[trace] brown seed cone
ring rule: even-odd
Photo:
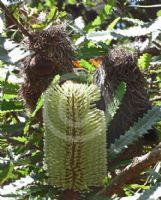
[[[26,107],[33,111],[36,107],[37,100],[38,100],[42,93],[47,87],[50,81],[50,78],[47,76],[40,76],[34,73],[32,69],[31,71],[30,65],[30,61],[31,59],[27,60],[26,60],[25,64],[26,64],[22,72],[23,77],[24,75],[24,81],[21,86],[20,93],[21,96],[24,102]]]
[[[22,84],[20,91],[21,96],[24,101],[25,105],[30,111],[34,111],[38,100],[41,95],[47,88],[56,74],[60,74],[68,73],[73,71],[72,67],[73,49],[71,45],[68,37],[62,25],[56,25],[58,26],[51,27],[41,32],[37,32],[31,33],[31,37],[29,39],[29,49],[34,52],[34,56],[25,59],[22,74],[24,78],[24,82]]]
[[[146,83],[142,73],[137,66],[137,61],[136,56],[132,53],[125,49],[112,49],[109,53],[104,59],[102,66],[97,70],[94,76],[94,82],[100,86],[102,94],[102,98],[98,104],[98,108],[105,110],[106,106],[112,101],[112,95],[118,86],[120,82],[125,82],[127,86],[125,95],[122,103],[114,118],[109,126],[107,136],[107,140],[108,144],[113,143],[116,138],[118,138],[128,130],[138,118],[143,116],[146,111],[151,108],[151,103],[150,105],[149,97],[145,88]],[[153,141],[156,139],[156,135],[155,130],[150,130],[151,134],[146,136]]]
[[[29,67],[32,72],[36,75],[38,76],[42,76],[51,75],[53,73],[54,73],[55,68],[53,63],[50,61],[46,61],[45,59],[41,60],[40,58],[35,56],[35,57],[32,58],[29,64]]]
[[[50,61],[58,68],[60,67],[62,71],[67,71],[70,69],[71,72],[71,60],[73,57],[73,49],[70,43],[67,33],[66,33],[64,28],[63,25],[56,25],[58,26],[51,27],[41,32],[35,32],[31,34],[32,36],[30,39],[29,44],[29,48],[37,54],[41,59],[41,60],[46,59],[44,60]]]

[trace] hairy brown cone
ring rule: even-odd
[[[41,60],[40,58],[34,57],[33,57],[30,62],[29,65],[30,68],[32,72],[39,76],[44,76],[49,75],[53,73],[55,68],[54,68],[53,64],[54,65],[51,61]]]
[[[115,139],[118,138],[128,130],[138,118],[143,116],[146,111],[151,108],[151,103],[150,105],[149,97],[145,88],[146,83],[142,73],[137,66],[136,62],[137,60],[135,55],[129,51],[125,49],[118,48],[110,51],[104,59],[103,63],[101,67],[96,70],[94,77],[94,82],[101,88],[102,96],[101,100],[98,103],[98,107],[104,111],[106,107],[112,100],[112,95],[118,86],[121,81],[125,82],[127,86],[127,90],[122,103],[120,107],[110,125],[108,129],[107,140],[108,144],[114,143]],[[150,130],[145,138],[153,141],[158,139],[155,130]]]
[[[24,66],[22,72],[23,78],[24,76],[24,81],[22,85],[20,90],[20,94],[24,102],[26,107],[32,111],[36,108],[36,104],[38,100],[41,95],[47,88],[56,74],[61,74],[68,73],[73,71],[72,67],[73,49],[71,45],[68,37],[66,33],[63,25],[58,25],[49,28],[40,32],[35,32],[31,33],[31,37],[29,37],[29,49],[35,53],[32,57],[28,57],[24,62]]]

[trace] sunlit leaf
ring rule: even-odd
[[[90,71],[95,71],[95,67],[87,61],[83,59],[80,60],[80,65],[86,69]]]

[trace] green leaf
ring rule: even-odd
[[[136,184],[132,184],[128,187],[131,189],[136,189],[134,190],[138,189],[142,189],[145,190],[149,189],[149,186]]]
[[[12,137],[13,140],[24,143],[27,142],[27,138],[23,136],[22,137],[18,136],[19,137]]]
[[[111,32],[107,30],[105,31],[97,31],[89,32],[86,36],[87,39],[96,42],[102,42],[108,40],[116,40],[121,39],[126,37],[128,38],[133,37],[137,37],[146,35],[154,33],[157,31],[159,31],[161,28],[161,17],[158,17],[157,19],[152,22],[145,23],[141,25],[133,26],[129,27],[125,29],[115,29],[111,31]],[[83,37],[80,39],[81,40]]]
[[[12,100],[6,101],[8,100],[1,100],[0,103],[0,112],[5,112],[16,111],[20,111],[24,109],[24,108],[21,102],[20,101]]]
[[[149,67],[151,60],[152,56],[150,55],[152,54],[146,53],[141,56],[140,57],[138,60],[138,66],[143,70],[147,69]]]
[[[37,105],[35,110],[32,114],[32,115],[30,116],[35,117],[37,113],[42,107],[44,100],[44,95],[42,94],[40,98],[38,100]]]
[[[109,125],[110,123],[114,117],[114,116],[119,108],[120,105],[123,99],[124,95],[126,91],[126,83],[122,82],[121,82],[116,90],[113,95],[113,98],[110,104],[108,106],[107,104],[106,113],[106,120],[108,123]]]
[[[160,193],[161,189],[161,183],[158,183],[154,186],[153,186],[148,190],[144,192],[143,191],[143,195],[142,193],[139,198],[136,199],[140,200],[146,200],[147,199],[156,200],[160,199],[158,198],[161,197],[161,191]]]
[[[55,16],[56,18],[57,11],[58,11],[56,7],[55,7],[51,8],[51,9],[46,18],[48,23],[50,23],[53,19],[54,21]]]
[[[78,50],[77,51],[77,58],[80,59],[87,59],[95,57],[102,56],[107,54],[107,48],[103,48],[97,47],[99,48],[93,47],[84,47]]]
[[[117,39],[114,37],[116,36],[111,35],[110,32],[111,31],[106,30],[108,31],[100,31],[92,32],[87,34],[86,37],[88,40],[96,43],[97,42],[103,42],[107,40]]]
[[[25,177],[20,179],[15,181],[16,182],[11,183],[8,185],[6,185],[2,188],[0,188],[0,196],[4,197],[8,197],[10,199],[9,197],[13,197],[14,199],[18,199],[15,197],[22,197],[23,194],[26,194],[26,191],[23,192],[24,189],[25,191],[24,187],[25,188],[30,184],[34,182],[33,178],[29,177],[31,176],[27,176]],[[22,187],[22,191],[20,190]]]
[[[25,124],[24,129],[24,133],[26,136],[29,132],[31,125],[31,121],[27,121]]]
[[[71,4],[76,4],[76,0],[68,0],[68,3]]]
[[[107,30],[110,31],[112,31],[121,18],[119,17],[115,19],[108,25],[108,26]]]
[[[158,18],[160,15],[161,17],[161,11],[160,9],[157,13]]]
[[[160,120],[161,120],[161,107],[157,106],[159,107],[154,107],[146,113],[145,113],[143,117],[138,119],[138,121],[134,123],[134,125],[123,135],[121,135],[119,139],[116,139],[114,144],[111,144],[109,151],[109,155],[110,159],[112,159],[114,158],[124,150],[131,144],[132,144],[137,141],[141,136],[142,138],[144,134],[146,134],[149,129],[151,129],[154,124]]]
[[[114,6],[116,2],[116,0],[109,0],[107,4],[105,5],[103,9],[93,22],[86,26],[88,27],[84,28],[90,32],[93,31],[99,26],[106,20],[107,20],[108,15],[111,13]]]
[[[77,82],[78,83],[87,83],[88,76],[88,72],[87,72],[83,70],[82,71],[78,72],[80,71],[73,73],[67,73],[63,74],[60,78],[60,83],[65,81],[68,80],[72,80]]]
[[[5,1],[3,2],[7,3],[7,6],[9,6],[17,4],[21,2],[21,0],[7,0],[7,2]]]
[[[18,46],[19,44],[5,38],[6,37],[1,37],[0,35],[0,60],[4,61],[3,62],[8,64],[13,63],[12,61],[12,57],[8,54],[12,52],[11,51],[12,49],[14,52],[14,48]],[[9,46],[8,44],[6,48],[5,43],[6,43],[9,42]]]
[[[8,51],[1,46],[0,47],[0,60],[1,60],[6,63],[10,63],[11,61],[10,57],[8,55]]]
[[[87,61],[83,59],[80,60],[80,65],[86,69],[90,71],[95,71],[96,68],[91,64]]]
[[[14,125],[6,124],[0,125],[0,130],[4,132],[9,132],[7,133],[11,132],[14,133],[12,132],[16,132],[23,131],[23,130],[25,123],[21,123],[17,124],[12,124]]]
[[[13,165],[13,163],[12,165],[9,161],[8,163],[4,163],[0,164],[0,182],[1,184],[5,182],[5,181],[11,177],[12,177],[12,173],[14,168]]]
[[[32,28],[35,29],[41,29],[45,28],[45,24],[32,24]]]
[[[0,78],[0,87],[4,94],[18,95],[17,94],[17,93],[19,89],[19,85],[17,84],[6,81],[2,78]]]
[[[126,17],[125,17],[121,19],[132,23],[138,25],[144,25],[144,21],[140,20],[141,19],[137,19]]]
[[[0,134],[0,149],[1,153],[6,150],[7,145],[8,147],[8,142],[4,135],[2,134],[4,133]]]

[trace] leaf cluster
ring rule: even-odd
[[[137,141],[146,134],[149,129],[155,125],[161,139],[161,111],[160,107],[161,103],[161,45],[160,41],[161,37],[161,23],[160,8],[135,7],[135,5],[143,5],[139,1],[132,5],[132,1],[117,1],[113,0],[107,1],[83,1],[81,8],[77,1],[64,1],[60,6],[60,1],[44,0],[27,2],[17,1],[8,1],[8,7],[19,22],[30,31],[41,30],[45,28],[62,22],[66,24],[66,28],[73,43],[75,48],[75,56],[74,67],[83,69],[80,74],[76,72],[73,78],[83,82],[91,83],[91,78],[96,68],[100,66],[103,56],[107,54],[109,49],[118,46],[130,49],[138,54],[138,64],[146,79],[147,83],[147,88],[153,107],[140,119],[119,139],[109,147],[108,154],[111,161],[130,145]],[[33,53],[26,50],[25,38],[18,29],[11,21],[7,19],[2,9],[0,15],[0,24],[4,25],[0,27],[0,122],[0,198],[9,199],[57,199],[61,191],[45,182],[47,176],[43,169],[43,136],[44,130],[40,123],[35,120],[35,113],[42,107],[42,99],[40,100],[34,113],[29,113],[25,108],[18,94],[20,84],[22,83],[22,78],[20,72],[21,66],[20,61]],[[109,199],[149,199],[158,199],[160,196],[160,163],[159,161],[154,168],[137,184],[130,183],[129,185],[124,186],[124,198],[114,196]],[[117,112],[122,101],[126,90],[126,84],[122,83],[113,95],[113,101],[107,108],[108,121],[112,120]],[[131,162],[128,160],[124,160],[114,168],[121,171],[122,163],[126,166]],[[86,193],[84,199],[92,199],[95,192],[91,190]],[[88,13],[95,13],[96,17],[91,20],[87,19]],[[75,8],[83,13],[81,17],[74,14]],[[109,173],[106,178],[111,181],[111,174]],[[146,145],[145,152],[149,151],[150,147]],[[155,13],[150,15],[152,8]],[[107,199],[100,197],[100,200]],[[147,172],[147,169],[143,172]]]

